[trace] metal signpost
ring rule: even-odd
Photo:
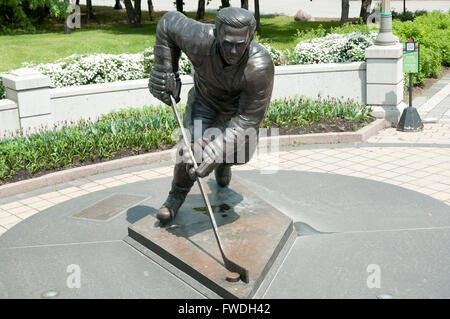
[[[419,51],[420,47],[418,43],[415,43],[413,39],[409,39],[403,46],[403,73],[409,73],[409,106],[404,109],[397,126],[397,130],[402,131],[419,131],[423,129],[423,124],[417,111],[412,105],[412,99],[413,79],[412,74],[419,72]]]

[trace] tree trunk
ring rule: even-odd
[[[183,0],[176,0],[176,7],[177,11],[182,12],[183,12]]]
[[[64,22],[64,32],[65,34],[69,34],[71,33],[71,29],[69,27],[67,21],[68,23],[68,18],[66,18]],[[65,0],[63,1],[67,4],[69,4],[69,0]]]
[[[254,0],[255,12],[256,27],[256,31],[259,36],[261,36],[260,16],[259,0]]]
[[[360,13],[360,17],[363,21],[365,24],[367,21],[367,19],[370,14],[370,8],[372,0],[362,0],[361,8]]]
[[[348,21],[349,9],[349,0],[341,0],[342,2],[342,6],[341,17],[340,24],[341,26],[347,22]]]
[[[88,23],[90,19],[94,17],[92,6],[92,0],[86,0],[86,23]]]
[[[152,0],[147,0],[148,6],[149,15],[150,21],[154,21],[155,17],[153,5]]]
[[[115,10],[119,10],[123,8],[122,7],[120,1],[121,0],[115,0],[115,4],[114,8]]]
[[[198,7],[196,16],[196,20],[199,20],[204,19],[205,11],[205,0],[199,0],[198,3]]]
[[[140,27],[141,25],[141,0],[134,0],[134,8],[131,2],[131,0],[124,0],[124,2],[126,9],[127,14],[130,25],[130,27]]]
[[[230,0],[221,0],[222,6],[221,4],[221,8],[230,7]]]
[[[247,9],[247,11],[249,7],[248,0],[241,0],[241,8]]]

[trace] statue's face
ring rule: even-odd
[[[245,52],[247,48],[250,41],[249,32],[249,27],[239,28],[234,28],[227,25],[223,25],[219,30],[217,37],[217,41],[219,46],[220,54],[227,64],[233,65],[238,63],[241,58]]]

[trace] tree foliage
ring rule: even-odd
[[[0,4],[0,30],[10,28],[20,28],[29,31],[34,31],[36,24],[43,20],[44,17],[48,15],[55,17],[66,18],[69,14],[67,11],[68,5],[66,2],[57,0],[3,0]]]

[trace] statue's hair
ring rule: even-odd
[[[252,13],[248,10],[236,7],[227,7],[220,10],[217,15],[215,21],[215,26],[217,30],[223,25],[227,25],[236,28],[250,27],[250,33],[252,36],[256,28],[256,21]]]

